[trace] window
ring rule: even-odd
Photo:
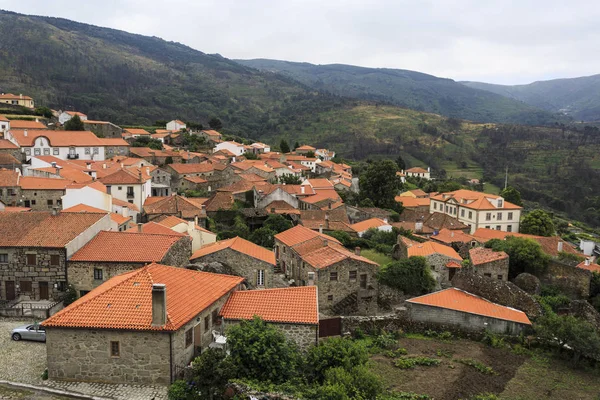
[[[513,212],[509,212],[508,214],[508,218],[506,219],[511,220],[513,219]]]
[[[50,155],[50,149],[48,148],[44,148],[43,151],[44,155]]]
[[[434,201],[433,206],[434,210],[437,210],[437,203],[435,202]]]
[[[121,191],[122,190],[122,186],[118,186],[118,190]]]
[[[8,254],[0,254],[0,263],[8,263]]]
[[[47,200],[47,205],[50,207],[54,206],[53,205],[53,201],[54,200],[51,199]]]
[[[220,325],[220,319],[218,313],[218,309],[216,309],[212,311],[212,322],[213,326],[216,325]]]
[[[330,281],[337,281],[338,279],[338,273],[336,272],[330,272]]]
[[[107,194],[111,194],[112,188],[111,186],[106,186],[107,192]]]
[[[53,266],[59,266],[60,262],[60,255],[51,255],[50,258],[50,265]]]
[[[502,280],[503,279],[503,275],[499,274],[500,275],[497,275],[498,280]]]
[[[486,213],[486,221],[490,221],[491,219],[491,215],[493,214],[489,213]]]
[[[469,211],[468,216],[469,219],[472,219],[472,211]]]
[[[32,291],[32,282],[30,281],[20,281],[19,283],[20,287],[20,291],[23,292],[31,293]]]
[[[31,155],[31,150],[30,148],[26,148],[25,151],[26,155]]]
[[[507,225],[507,232],[512,232],[512,225]]]
[[[315,279],[315,273],[313,272],[308,272],[308,280],[310,281],[314,281]]]
[[[185,333],[185,348],[187,348],[193,344],[193,328],[189,328]]]
[[[120,342],[118,341],[111,341],[110,344],[110,353],[111,357],[120,357]]]
[[[502,214],[503,213],[499,212],[497,214],[497,220],[500,221],[502,220]]]
[[[80,290],[79,293],[80,297],[82,297],[86,295],[86,294],[90,292],[87,290]]]
[[[53,155],[59,155],[59,149],[57,148],[53,148]]]
[[[127,196],[134,196],[134,188],[130,186],[128,186],[127,189]]]
[[[334,301],[333,300],[333,295],[328,295],[327,300],[330,302]]]
[[[489,225],[484,227],[487,229],[490,229],[490,226]]]
[[[94,268],[93,274],[94,278],[94,280],[103,280],[103,271],[102,269]]]
[[[502,199],[498,199],[498,208],[502,208],[503,206],[503,201]]]
[[[99,148],[95,147],[93,149],[93,154],[99,154]]]
[[[349,278],[352,282],[352,280],[356,280],[357,278],[357,271],[349,271]]]
[[[461,217],[465,217],[465,210],[463,209],[461,209]]]
[[[206,316],[204,319],[204,330],[207,331],[209,330],[210,326],[210,320],[209,316]]]
[[[502,226],[498,225],[496,226],[496,230],[501,231],[501,227]]]
[[[484,276],[492,278],[491,277],[491,273],[484,273]]]
[[[36,200],[31,200],[31,205],[36,205]]]
[[[283,252],[284,255],[286,252],[286,247],[284,246],[282,246]]]
[[[360,285],[361,289],[366,289],[367,287],[368,279],[368,275],[366,274],[361,274],[360,279]]]
[[[37,148],[35,148],[34,151],[34,155],[37,156],[41,155],[41,149]]]
[[[91,153],[90,150],[89,146],[88,148],[87,146],[85,149],[85,154],[88,155]]]
[[[26,257],[26,261],[27,265],[36,265],[37,263],[37,258],[36,254],[27,254]]]
[[[264,286],[265,272],[265,270],[261,270],[263,269],[257,271],[257,276],[256,285],[259,286]]]

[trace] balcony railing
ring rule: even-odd
[[[133,199],[135,196],[133,192],[128,192],[127,194],[127,198],[129,199]]]
[[[67,156],[68,159],[77,159],[79,158],[79,154],[77,154],[69,153]]]

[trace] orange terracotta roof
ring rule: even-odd
[[[469,250],[469,255],[473,264],[478,265],[499,260],[508,259],[509,255],[502,251],[497,252],[489,248],[480,247],[478,248],[474,248]]]
[[[395,201],[402,204],[405,208],[428,207],[430,206],[430,198],[415,198],[407,196],[396,196]]]
[[[135,211],[138,212],[140,211],[138,207],[135,205],[131,203],[117,199],[113,197],[112,199],[112,203],[114,207],[115,206],[125,207]]]
[[[314,151],[317,149],[313,147],[308,145],[304,145],[295,149],[297,152],[298,150],[305,151],[303,150],[310,151]]]
[[[22,164],[22,162],[17,159],[11,154],[4,153],[0,153],[0,165],[11,165],[15,167]]]
[[[577,268],[581,268],[592,272],[599,273],[600,273],[600,265],[597,264],[590,261],[588,265],[586,265],[586,261],[584,259],[579,265],[578,263]]]
[[[99,124],[106,125],[111,123],[107,121],[89,120],[84,120],[83,123],[86,124]]]
[[[234,203],[234,198],[232,192],[218,192],[212,197],[206,201],[206,211],[210,211],[210,212],[222,210],[229,210],[233,207]]]
[[[76,205],[62,210],[62,212],[67,212],[65,213],[73,212],[92,213],[96,213],[107,214],[110,212],[105,210],[104,210],[84,204],[81,203]]]
[[[140,180],[140,176],[131,170],[127,169],[120,169],[115,172],[111,174],[104,177],[100,178],[100,182],[101,182],[105,185],[112,185],[125,184],[129,185],[134,184],[142,184],[150,178],[147,174],[142,173],[142,180]]]
[[[75,111],[65,111],[68,115],[75,116],[80,116],[87,117],[87,115],[83,113]]]
[[[110,216],[112,221],[116,223],[120,226],[132,220],[132,217],[126,217],[118,213],[111,213]]]
[[[20,100],[33,100],[31,97],[22,95],[15,95],[11,93],[5,93],[1,94],[0,95],[0,99]]]
[[[46,125],[40,122],[37,122],[33,120],[10,120],[10,123],[11,133],[13,129],[18,129],[18,130],[22,129],[37,130],[43,130],[47,129]]]
[[[121,138],[99,138],[101,143],[105,146],[123,146],[130,147],[129,143]]]
[[[18,149],[19,147],[10,141],[6,139],[0,139],[0,149],[12,149],[10,150]]]
[[[250,320],[256,315],[268,322],[317,325],[319,321],[317,291],[316,286],[305,286],[301,287],[295,287],[260,290],[238,291],[234,292],[223,307],[220,314],[224,318],[230,320]]]
[[[155,222],[169,228],[173,228],[177,225],[182,224],[188,225],[188,221],[182,219],[172,215],[168,215],[170,216],[163,216],[156,219]]]
[[[227,248],[257,259],[273,265],[275,265],[275,256],[274,252],[263,247],[255,244],[239,237],[237,237],[230,239],[216,242],[204,246],[195,252],[189,260],[194,260],[202,257],[222,250]]]
[[[6,212],[26,212],[31,210],[31,208],[25,207],[19,207],[7,206],[1,211]]]
[[[0,115],[0,121],[7,122],[10,120],[8,119],[4,116],[4,115]]]
[[[19,184],[23,190],[65,190],[67,186],[72,182],[66,179],[47,178],[33,177],[26,176],[24,177],[20,177]]]
[[[528,325],[532,325],[524,312],[508,307],[496,304],[482,298],[455,288],[450,288],[445,290],[406,300],[410,303],[426,305],[436,307],[478,315],[492,318],[510,321]]]
[[[168,227],[153,221],[146,223],[142,225],[142,233],[146,234],[163,235],[182,236],[186,236],[186,234],[174,231]],[[133,233],[139,233],[138,226],[134,226],[126,230],[126,232]]]
[[[175,214],[179,215],[183,218],[193,218],[196,216],[201,216],[202,212],[202,204],[207,200],[204,198],[188,198],[177,195],[172,196],[162,197],[151,197],[147,198],[144,204],[144,210],[146,214]]]
[[[407,168],[406,173],[427,173],[429,172],[425,169],[418,167],[414,167],[412,168],[408,169]]]
[[[125,128],[124,131],[132,135],[150,135],[150,133],[144,129],[136,128]]]
[[[331,200],[336,201],[341,200],[338,193],[334,190],[318,190],[316,194],[314,195],[303,198],[302,201],[311,204],[315,204],[327,200]]]
[[[307,181],[310,186],[314,189],[316,190],[321,189],[333,189],[333,184],[327,179],[308,179]]]
[[[502,208],[496,208],[489,200],[496,200],[501,197],[497,195],[489,194],[463,189],[451,192],[441,193],[431,197],[432,200],[447,202],[451,200],[462,207],[479,210],[512,210],[523,209],[521,207],[509,202],[505,201],[504,200]]]
[[[363,221],[350,225],[351,228],[357,232],[363,232],[368,230],[372,228],[378,228],[382,226],[390,225],[390,224],[381,219],[377,218],[373,218]]]
[[[215,168],[213,164],[205,163],[195,163],[185,164],[179,163],[177,164],[170,164],[169,167],[179,174],[207,173],[214,171]]]
[[[349,259],[366,263],[376,266],[380,266],[376,262],[358,255],[342,246],[335,243],[329,243],[325,246],[303,255],[301,259],[314,267],[320,269],[326,268],[339,262]]]
[[[201,132],[207,135],[213,137],[211,136],[217,137],[221,137],[221,134],[215,130],[202,130]]]
[[[55,217],[49,212],[37,212],[33,211],[24,213],[0,213],[0,247],[43,247],[60,248],[64,247],[78,236],[106,216],[105,214],[93,213],[59,213]]]
[[[284,244],[291,247],[316,238],[325,239],[336,243],[341,244],[338,240],[329,235],[321,234],[312,230],[301,225],[296,225],[296,226],[278,234],[274,238],[278,240]]]
[[[194,318],[201,312],[208,308],[243,282],[241,277],[202,272],[156,264],[151,264],[142,268],[119,275],[109,280],[43,322],[45,327],[88,328],[176,331]],[[152,326],[152,284],[164,284],[166,288],[167,320],[165,326]]]
[[[447,256],[456,260],[462,260],[462,257],[452,248],[448,246],[430,241],[426,241],[428,242],[414,244],[407,248],[408,257],[417,256],[428,256],[434,254],[441,254]]]
[[[42,136],[47,138],[51,146],[56,147],[67,147],[71,146],[88,147],[103,147],[107,145],[91,131],[62,131],[40,130],[27,130],[27,136],[25,136],[25,130],[12,130],[10,131],[14,138],[21,147],[29,147],[33,146],[35,139]]]
[[[439,231],[437,235],[434,235],[430,238],[433,240],[448,244],[451,244],[455,242],[470,243],[477,240],[474,237],[459,230],[451,230],[444,228]]]
[[[445,266],[448,268],[462,268],[462,264],[459,263],[455,261],[450,261],[445,264]]]
[[[20,173],[15,170],[11,170],[3,168],[0,168],[0,187],[15,187],[19,185]]]
[[[172,235],[164,235],[140,233],[102,231],[71,257],[71,261],[123,262],[148,263],[162,260],[171,247],[183,237],[171,231]]]

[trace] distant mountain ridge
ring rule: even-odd
[[[452,80],[414,71],[382,68],[370,68],[339,64],[321,65],[265,59],[235,60],[241,64],[261,70],[283,74],[315,89],[349,97],[371,101],[378,101],[416,110],[440,114],[445,116],[484,122],[496,122],[538,124],[545,124],[556,121],[559,117],[552,113],[510,98],[484,90],[472,88]]]
[[[524,85],[501,85],[467,81],[461,83],[469,87],[487,91],[520,101],[551,112],[558,112],[572,117],[578,121],[600,121],[600,74],[584,77],[559,79],[544,81],[539,81]]]

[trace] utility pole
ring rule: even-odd
[[[505,178],[505,184],[504,189],[508,188],[507,187],[508,181],[508,166],[506,167]]]

